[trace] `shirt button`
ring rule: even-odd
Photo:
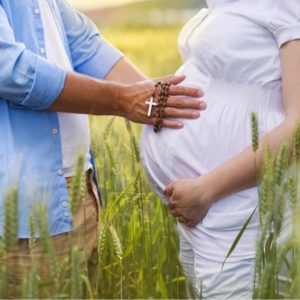
[[[46,50],[45,52],[45,48],[40,48],[40,52],[43,54],[45,54]]]
[[[68,202],[64,201],[62,204],[64,208],[67,208],[68,206]]]
[[[59,169],[57,172],[57,173],[59,176],[63,175],[63,170]]]
[[[37,7],[34,11],[34,12],[36,15],[40,14],[40,11]]]
[[[64,217],[69,217],[70,213],[69,215],[69,212],[65,211],[67,212],[64,212],[63,216],[64,214]]]
[[[58,133],[58,129],[57,128],[53,128],[52,131],[53,134],[57,134]]]

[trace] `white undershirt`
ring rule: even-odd
[[[75,175],[75,166],[77,158],[79,154],[84,154],[85,158],[85,171],[91,167],[90,162],[89,146],[90,142],[89,125],[88,116],[84,115],[67,113],[58,113],[63,159],[64,175],[67,177]],[[44,29],[45,42],[45,46],[47,57],[47,59],[63,68],[67,71],[74,71],[64,46],[61,36],[51,9],[47,0],[38,0],[42,20]]]

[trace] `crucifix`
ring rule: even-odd
[[[155,98],[153,97],[151,97],[150,101],[146,101],[145,103],[149,106],[148,111],[148,112],[147,116],[150,117],[151,117],[151,113],[152,113],[153,106],[158,106],[158,105],[155,101],[154,103]]]

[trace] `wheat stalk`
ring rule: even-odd
[[[275,182],[278,186],[281,184],[283,177],[285,171],[287,166],[288,148],[287,144],[285,143],[280,147],[278,155],[276,160],[275,167],[275,172],[274,176],[275,178]]]
[[[1,268],[3,270],[1,270],[0,287],[0,299],[7,299],[8,297],[8,269],[7,264],[3,264]]]
[[[279,192],[277,196],[275,197],[274,210],[274,228],[276,236],[279,236],[282,226],[284,218],[285,205],[286,201],[286,196],[288,188],[288,181],[284,181],[279,188]]]
[[[29,247],[31,254],[36,244],[36,226],[33,214],[31,214],[29,220],[30,235],[29,242]]]
[[[14,251],[17,249],[18,237],[18,192],[17,188],[12,188],[7,194],[4,200],[4,233],[3,238],[4,250],[7,252]]]
[[[24,277],[22,281],[22,291],[23,299],[38,299],[38,281],[37,277],[38,275],[36,269],[34,269],[27,275],[29,276]]]
[[[259,137],[258,122],[256,114],[253,111],[251,114],[251,119],[252,137],[252,148],[253,152],[256,152],[258,150],[259,144]]]
[[[299,123],[296,128],[294,136],[293,147],[293,155],[296,161],[298,161],[300,157],[300,123]]]
[[[98,255],[98,261],[100,262],[103,257],[105,248],[105,246],[107,238],[107,229],[106,225],[101,226],[101,228],[99,234],[97,247]]]
[[[260,186],[260,205],[259,209],[260,213],[260,220],[262,220],[270,207],[271,201],[270,197],[272,194],[272,186],[273,182],[271,177],[268,175],[264,175]]]
[[[79,155],[77,159],[75,171],[75,174],[72,181],[70,201],[70,206],[72,215],[74,214],[80,200],[83,196],[85,193],[85,189],[86,183],[85,183],[84,162],[84,157],[83,155]]]
[[[81,274],[80,269],[81,271],[80,260],[80,252],[77,246],[74,246],[71,253],[71,299],[81,299],[82,297],[82,281]]]
[[[35,218],[37,222],[40,237],[41,245],[43,251],[48,259],[50,265],[50,269],[51,275],[54,278],[55,286],[59,285],[58,284],[57,276],[58,272],[58,269],[56,256],[55,254],[53,242],[51,237],[50,237],[48,224],[47,209],[46,205],[45,204],[41,204],[36,207],[35,212]]]
[[[138,144],[135,137],[133,133],[132,127],[130,121],[126,119],[125,122],[126,127],[130,138],[131,143],[134,156],[136,162],[139,163],[140,161],[140,153]]]
[[[297,221],[298,205],[297,206],[298,200],[298,196],[297,198],[298,193],[297,189],[297,185],[294,177],[290,177],[288,180],[289,189],[290,201],[291,207],[292,225],[295,226]]]
[[[119,237],[116,231],[114,226],[112,225],[109,226],[110,237],[111,237],[115,252],[115,254],[118,260],[121,261],[122,261],[123,257],[123,248]]]

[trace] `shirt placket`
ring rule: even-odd
[[[50,137],[49,137],[53,142],[58,150],[56,163],[53,168],[54,176],[56,176],[59,182],[57,191],[55,191],[56,197],[53,198],[53,201],[57,201],[57,207],[60,207],[60,211],[62,215],[63,219],[63,223],[71,224],[71,218],[69,208],[69,198],[66,186],[66,182],[64,176],[61,149],[61,145],[59,125],[57,114],[56,113],[55,123],[49,131]],[[41,14],[41,9],[39,6],[38,0],[32,0],[32,8],[34,16],[36,29],[36,35],[38,40],[39,50],[39,55],[47,59],[47,56],[45,42],[45,34]],[[53,12],[53,7],[51,2],[49,2],[50,6]]]

